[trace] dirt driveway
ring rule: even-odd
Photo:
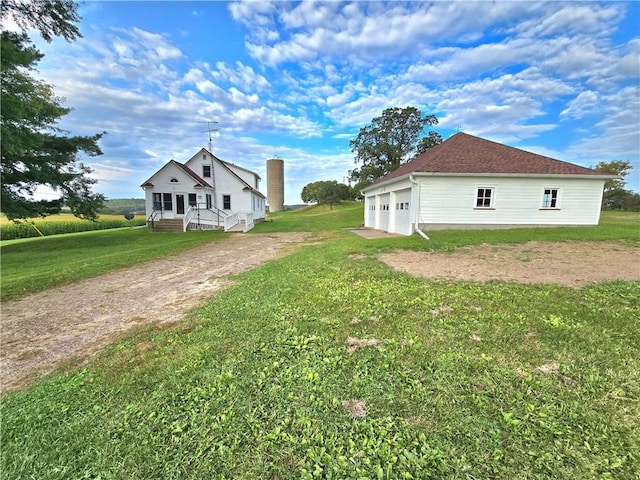
[[[236,234],[225,239],[177,255],[26,296],[16,300],[2,303],[0,321],[0,391],[6,391],[29,385],[70,359],[82,364],[131,327],[151,323],[176,322],[190,310],[201,304],[214,293],[230,283],[229,276],[246,271],[284,254],[304,242],[311,235],[306,233],[274,233],[270,234]]]

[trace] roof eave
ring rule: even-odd
[[[363,192],[388,185],[394,183],[413,177],[491,177],[514,178],[553,178],[576,179],[592,179],[607,180],[621,178],[617,175],[597,174],[560,174],[538,173],[464,173],[442,172],[412,172],[370,185],[362,189]]]

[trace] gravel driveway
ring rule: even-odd
[[[188,311],[202,304],[213,294],[230,284],[229,276],[246,271],[286,253],[307,240],[309,233],[274,233],[270,234],[237,234],[183,253],[30,295],[15,300],[2,303],[0,321],[0,391],[6,391],[27,386],[69,360],[82,364],[131,327],[152,323],[178,322]]]

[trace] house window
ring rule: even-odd
[[[553,209],[558,208],[558,197],[559,189],[544,189],[542,204],[542,208],[547,209]]]
[[[165,211],[172,211],[172,194],[168,193],[164,193],[163,196],[163,207]]]
[[[488,209],[493,208],[493,188],[482,187],[477,189],[476,204],[476,208],[486,208]]]
[[[162,194],[160,193],[153,193],[152,204],[153,210],[162,210]]]
[[[178,183],[178,179],[174,177],[173,176],[170,180],[170,183]]]
[[[203,165],[203,178],[210,178],[211,176],[211,166],[209,165]]]
[[[231,210],[231,195],[224,195],[222,196],[223,200],[223,209],[226,210]]]
[[[408,210],[409,208],[409,202],[405,202],[404,205],[405,203],[405,210]]]
[[[190,193],[188,196],[188,203],[190,207],[194,207],[197,205],[196,194],[194,193]]]
[[[206,207],[207,209],[211,209],[212,207],[212,198],[211,194],[207,194],[205,195],[206,199]]]

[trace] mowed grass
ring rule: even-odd
[[[271,232],[304,231],[315,232],[362,226],[364,219],[363,202],[348,201],[334,206],[321,205],[306,207],[299,210],[270,213],[267,216],[267,221],[256,225],[255,232]]]
[[[503,478],[637,478],[640,464],[640,338],[637,321],[640,316],[640,283],[617,281],[582,288],[497,282],[479,283],[418,279],[389,269],[375,255],[394,246],[447,249],[447,238],[477,242],[472,232],[434,232],[432,243],[408,238],[366,240],[339,228],[322,233],[322,241],[235,278],[237,282],[173,327],[152,328],[112,346],[84,369],[49,378],[27,390],[2,396],[1,470],[6,478],[214,478],[302,479]],[[579,235],[591,240],[615,240],[610,229],[547,229],[528,232],[540,240]],[[627,242],[637,242],[636,217],[603,219]],[[501,243],[525,234],[500,231],[478,233],[484,241]],[[296,212],[282,214],[293,231]]]

